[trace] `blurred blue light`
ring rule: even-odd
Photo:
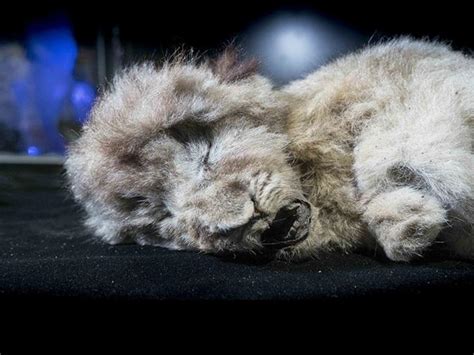
[[[82,123],[86,120],[94,102],[96,94],[93,86],[85,82],[76,82],[73,87],[71,95],[71,100],[75,113],[76,118]]]
[[[29,146],[27,150],[28,155],[32,156],[36,156],[40,154],[40,151],[38,147],[34,146]]]
[[[72,31],[68,22],[61,19],[57,19],[50,22],[46,22],[33,25],[29,29],[26,44],[29,58],[35,62],[51,67],[58,71],[72,72],[73,71],[78,51],[77,45],[73,35]]]
[[[45,136],[41,143],[34,144],[43,152],[49,152],[64,153],[64,141],[58,130],[59,119],[69,98],[70,91],[74,83],[73,72],[78,50],[72,31],[67,21],[52,21],[34,25],[30,27],[26,41],[27,56],[31,62],[31,69],[29,78],[30,96],[28,101],[36,114],[34,124],[41,127],[44,132]],[[33,137],[28,141],[32,144]]]

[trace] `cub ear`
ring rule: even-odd
[[[259,63],[255,58],[244,60],[241,59],[239,55],[239,50],[234,46],[228,46],[218,58],[211,63],[212,70],[222,81],[230,83],[242,80],[254,75],[257,74]]]

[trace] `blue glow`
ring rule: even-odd
[[[31,116],[27,126],[40,127],[42,136],[39,141],[28,130],[24,132],[26,144],[30,146],[32,142],[42,152],[64,153],[64,141],[58,130],[59,119],[69,98],[70,91],[74,83],[73,72],[77,55],[78,49],[69,25],[63,21],[38,24],[31,27],[26,40],[27,55],[31,63],[28,98],[29,104],[35,113],[34,117]]]
[[[60,130],[85,122],[94,103],[96,95],[96,88],[90,83],[75,77],[75,70],[78,48],[70,24],[65,17],[50,17],[28,27],[23,44],[0,44],[0,77],[2,78],[0,94],[0,123],[5,124],[7,128],[20,133],[13,149],[32,155],[54,153],[63,154],[65,150],[65,141]],[[86,54],[81,62],[76,75],[93,78],[90,56]]]
[[[29,34],[27,38],[26,44],[28,55],[34,62],[53,67],[56,72],[73,72],[78,50],[70,25],[66,22],[62,21],[52,21],[54,22],[37,24],[30,27]]]
[[[40,154],[40,149],[39,151],[38,147],[34,146],[29,146],[27,150],[28,155],[32,156],[36,156]]]
[[[71,95],[71,100],[74,110],[76,118],[82,123],[86,120],[94,102],[96,94],[93,86],[85,82],[76,82],[73,87]]]

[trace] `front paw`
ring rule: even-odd
[[[446,220],[446,212],[437,199],[420,191],[406,187],[393,191],[380,194],[370,202],[364,215],[370,230],[384,250],[388,258],[395,261],[409,261],[422,255],[423,251],[431,245],[437,237]]]
[[[402,261],[407,262],[422,256],[424,251],[431,245],[437,237],[442,227],[437,223],[428,223],[422,218],[415,216],[405,221],[397,223],[387,223],[378,227],[379,240],[388,258],[394,261]]]
[[[311,210],[310,206],[307,202],[300,200],[296,200],[279,210],[270,224],[268,229],[263,232],[261,236],[261,243],[265,249],[280,249],[298,244],[305,240],[307,238],[311,221]]]

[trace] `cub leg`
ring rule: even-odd
[[[396,261],[408,261],[417,256],[421,256],[424,249],[431,245],[438,235],[446,221],[447,212],[436,198],[428,194],[410,187],[401,187],[390,191],[377,194],[367,205],[363,218],[367,224],[370,232],[374,235],[390,259]]]
[[[370,231],[391,259],[407,261],[422,253],[437,237],[443,227],[449,227],[455,224],[468,231],[461,238],[453,228],[446,228],[438,239],[457,255],[474,254],[472,229],[473,217],[472,201],[474,201],[472,171],[474,171],[474,161],[471,149],[471,139],[467,130],[453,119],[448,122],[440,119],[428,124],[419,118],[408,120],[385,119],[377,121],[362,134],[354,151],[354,172],[364,210],[363,219],[367,224]]]

